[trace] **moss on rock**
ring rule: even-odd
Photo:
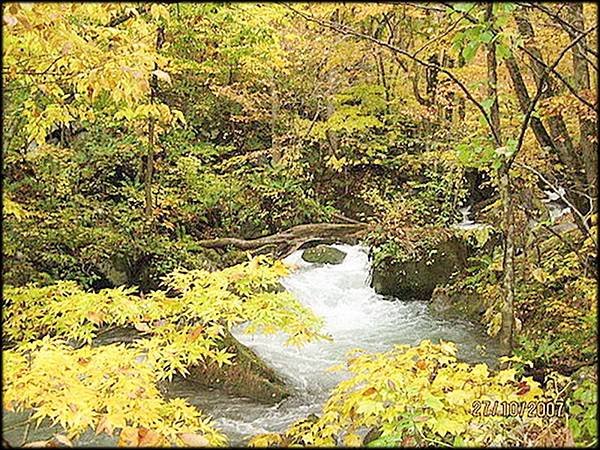
[[[219,348],[235,354],[232,360],[232,364],[219,366],[213,361],[188,368],[190,374],[185,378],[206,388],[216,388],[237,396],[249,398],[266,403],[275,403],[290,395],[289,389],[281,378],[249,348],[238,341],[230,332],[227,331]],[[108,330],[95,339],[93,345],[106,345],[116,343],[131,343],[144,337],[142,334],[133,328],[118,327],[114,329]],[[161,383],[160,387],[163,392],[168,390],[168,383]]]
[[[436,287],[433,292],[429,306],[430,311],[436,315],[445,318],[460,318],[475,323],[479,323],[486,309],[486,305],[480,295],[475,292],[470,292],[466,293],[460,292],[454,292],[446,287]]]
[[[283,380],[249,348],[241,343],[228,332],[223,340],[222,348],[235,354],[232,364],[219,367],[216,361],[200,364],[189,369],[188,379],[205,387],[218,388],[230,394],[253,399],[265,403],[276,403],[289,396],[291,392]]]
[[[313,263],[326,264],[338,264],[342,263],[346,256],[346,253],[338,249],[325,245],[318,245],[311,248],[306,249],[302,254],[302,259],[307,262]]]
[[[436,286],[446,284],[454,273],[465,268],[468,250],[465,241],[453,235],[442,233],[438,236],[418,240],[416,246],[411,243],[412,251],[403,251],[400,256],[393,254],[375,254],[375,261],[373,265],[371,285],[378,294],[394,296],[403,299],[429,300]]]

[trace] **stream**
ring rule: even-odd
[[[373,352],[388,351],[396,344],[418,344],[422,339],[454,341],[458,346],[459,357],[470,362],[480,361],[494,365],[496,351],[493,344],[479,328],[469,322],[457,320],[443,320],[430,315],[425,302],[395,300],[377,294],[369,286],[369,262],[366,248],[358,246],[333,245],[348,254],[340,265],[318,265],[305,262],[301,259],[302,250],[292,254],[283,261],[299,268],[282,280],[282,284],[302,302],[325,320],[324,331],[333,337],[333,342],[320,341],[297,348],[284,345],[285,336],[245,334],[240,326],[232,331],[235,337],[252,349],[293,387],[294,394],[276,405],[264,405],[251,400],[238,398],[216,391],[200,391],[192,381],[180,380],[171,386],[169,395],[184,397],[214,418],[215,424],[229,437],[231,445],[241,445],[255,434],[283,431],[289,424],[312,413],[318,414],[332,389],[349,374],[341,372],[326,372],[327,368],[344,361],[347,350],[359,348]]]

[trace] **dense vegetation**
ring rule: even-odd
[[[87,429],[118,436],[122,445],[224,445],[227,439],[204,414],[181,399],[164,399],[159,384],[203,360],[230,365],[232,356],[220,344],[233,325],[250,322],[255,332],[285,332],[293,345],[324,338],[321,320],[286,292],[279,292],[277,279],[290,271],[277,258],[299,247],[264,238],[303,224],[334,223],[364,225],[363,242],[371,247],[374,260],[407,261],[432,250],[440,236],[455,235],[469,244],[468,266],[444,286],[445,292],[478,298],[485,310],[475,318],[502,346],[502,370],[459,362],[454,344],[423,342],[415,347],[399,347],[382,354],[350,355],[346,368],[353,376],[334,390],[320,417],[299,422],[283,433],[254,437],[254,445],[597,445],[596,419],[597,309],[597,7],[593,4],[518,3],[292,4],[151,3],[4,3],[3,8],[2,236],[3,240],[3,411],[32,411],[31,420],[50,418],[65,430],[53,442],[71,443]],[[481,398],[565,404],[566,414],[551,418],[480,417],[473,414],[471,403]],[[133,327],[142,337],[130,343],[94,345],[95,337],[114,327]],[[465,206],[484,227],[456,230]],[[557,217],[547,204],[549,196],[569,210]]]

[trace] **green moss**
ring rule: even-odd
[[[189,379],[205,387],[219,388],[228,393],[238,396],[250,398],[265,403],[276,403],[289,396],[290,392],[284,381],[249,348],[239,342],[228,332],[224,338],[222,348],[236,355],[231,365],[224,365],[220,367],[214,362],[204,363],[191,368]]]
[[[372,287],[380,294],[393,296],[404,299],[411,299],[428,300],[437,286],[446,284],[454,273],[465,267],[467,255],[467,247],[464,241],[444,231],[440,231],[437,235],[429,234],[419,235],[418,230],[413,236],[407,236],[402,247],[395,242],[386,248],[399,248],[392,254],[376,250],[373,267],[372,282]],[[416,230],[405,230],[409,233]]]
[[[313,263],[326,264],[338,264],[342,263],[347,254],[342,251],[332,247],[324,245],[318,245],[311,248],[306,249],[302,254],[302,259],[307,262]]]

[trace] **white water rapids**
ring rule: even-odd
[[[333,342],[321,341],[297,348],[284,345],[285,335],[248,335],[238,329],[233,332],[240,341],[252,349],[292,386],[295,394],[276,405],[265,405],[249,400],[232,397],[216,391],[198,391],[198,386],[184,380],[176,383],[170,390],[170,395],[185,397],[214,418],[215,424],[229,436],[232,445],[239,445],[252,435],[283,430],[294,421],[313,413],[319,414],[321,407],[334,386],[348,374],[337,372],[326,372],[326,368],[344,361],[347,350],[359,348],[373,352],[390,350],[394,344],[417,344],[424,339],[435,341],[442,339],[457,343],[460,357],[470,361],[493,362],[493,354],[483,355],[479,344],[484,344],[491,350],[490,343],[480,331],[467,322],[442,320],[431,316],[424,302],[391,300],[375,293],[368,283],[369,265],[367,249],[358,246],[334,245],[348,255],[340,265],[317,265],[303,262],[300,250],[284,260],[298,266],[298,270],[282,280],[282,284],[302,302],[325,320],[325,332],[333,336]]]

